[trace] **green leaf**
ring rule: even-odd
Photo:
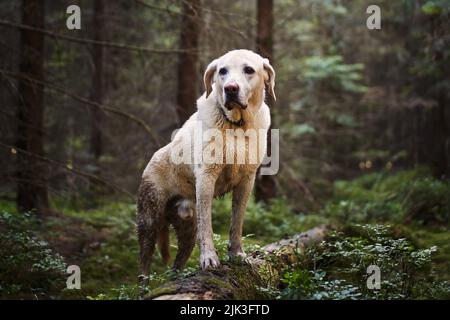
[[[305,123],[293,127],[291,132],[292,132],[293,135],[298,137],[307,134],[316,134],[316,131],[314,127],[309,124]]]
[[[347,127],[352,128],[356,128],[358,125],[353,116],[345,114],[338,114],[336,118],[336,122],[341,125]]]
[[[442,3],[441,1],[428,1],[425,5],[421,6],[423,7],[421,8],[424,13],[430,15],[437,15],[441,14],[443,10]]]

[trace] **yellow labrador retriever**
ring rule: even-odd
[[[141,274],[147,276],[157,242],[165,264],[169,259],[169,224],[174,227],[178,241],[178,249],[173,267],[178,270],[184,266],[198,240],[200,251],[200,265],[202,269],[219,267],[220,263],[214,247],[211,217],[211,209],[213,198],[232,191],[232,211],[229,244],[229,258],[240,256],[244,257],[241,240],[244,215],[249,197],[253,188],[256,172],[266,151],[266,135],[270,125],[270,113],[265,101],[265,87],[274,98],[275,72],[268,60],[249,50],[234,50],[211,62],[205,71],[204,80],[206,91],[197,101],[197,110],[176,134],[170,143],[156,152],[148,164],[143,174],[139,192],[137,216],[137,230],[140,249]],[[243,143],[233,141],[236,137],[244,137]],[[258,143],[249,141],[256,136]],[[244,157],[240,156],[244,150]]]

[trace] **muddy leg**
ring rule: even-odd
[[[137,215],[137,233],[140,250],[140,274],[141,284],[146,284],[150,266],[161,227],[161,223],[164,205],[164,200],[161,192],[158,191],[154,184],[149,181],[143,180],[140,187],[139,192]]]
[[[195,206],[190,200],[184,200],[178,204],[177,214],[174,218],[173,225],[176,232],[177,237],[178,241],[178,249],[176,257],[174,263],[173,267],[176,271],[182,269],[185,265],[191,254],[196,242],[196,231],[197,227],[196,225]]]

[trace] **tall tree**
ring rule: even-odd
[[[20,98],[18,108],[17,147],[27,152],[39,155],[44,155],[44,91],[41,85],[23,79],[19,81]],[[46,165],[27,155],[19,152],[17,167],[17,208],[22,211],[28,211],[34,209],[42,215],[49,207],[46,174]],[[39,81],[44,81],[44,35],[40,32],[21,28],[21,44],[20,69],[21,74]],[[22,0],[22,24],[37,28],[44,29],[44,0]]]
[[[197,71],[199,38],[201,13],[201,0],[187,0],[183,1],[182,14],[182,21],[180,39],[180,48],[184,51],[180,52],[178,68],[178,80],[177,111],[178,119],[180,125],[186,121],[196,110],[196,101],[198,93],[198,84],[196,75]]]
[[[92,85],[91,100],[100,104],[103,102],[103,92],[104,88],[103,79],[103,70],[104,50],[102,45],[94,45],[93,50],[93,57],[94,69],[92,81]],[[90,150],[93,157],[97,162],[102,154],[103,149],[101,129],[102,117],[102,111],[98,108],[94,108],[91,114]],[[95,0],[94,3],[93,26],[94,30],[94,39],[97,41],[104,41],[104,0]]]
[[[268,58],[272,65],[274,64],[273,57],[273,27],[274,23],[273,10],[273,0],[257,0],[257,31],[256,46],[257,52],[266,58]],[[264,175],[258,175],[256,183],[255,194],[257,200],[267,202],[276,196],[276,184],[274,176]],[[274,105],[274,99],[269,95],[266,96],[266,101],[270,108],[272,109]],[[267,153],[271,155],[271,141],[269,133],[267,144]]]
[[[434,78],[431,82],[436,87],[434,89],[438,105],[436,115],[436,122],[434,126],[434,132],[435,138],[431,140],[436,141],[436,153],[434,165],[434,172],[437,177],[450,177],[450,138],[449,113],[448,109],[449,103],[449,84],[447,80],[434,76]],[[448,32],[450,24],[448,20],[432,16],[430,19],[432,40],[429,52],[434,55],[434,62],[444,70],[448,70],[450,64],[449,51],[448,46],[440,46],[436,45]]]

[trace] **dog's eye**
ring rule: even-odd
[[[256,72],[255,71],[252,67],[247,66],[245,67],[244,68],[244,73],[248,74],[252,74]]]
[[[226,68],[222,68],[219,70],[219,74],[222,75],[226,75],[228,71],[227,70]]]

